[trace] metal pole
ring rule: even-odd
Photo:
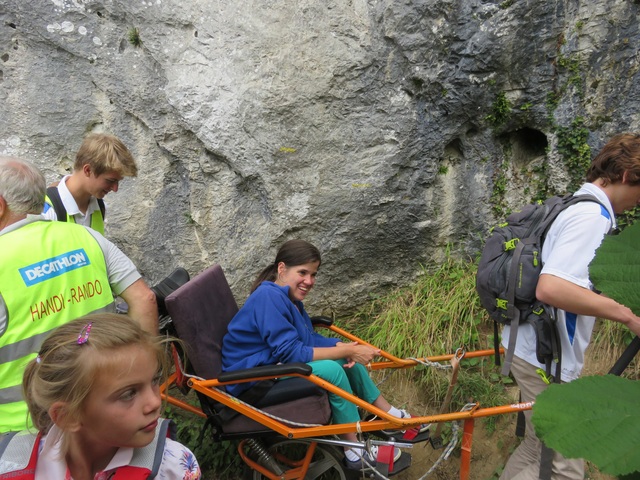
[[[620,357],[608,373],[613,375],[620,376],[624,371],[640,350],[640,337],[636,336],[632,341],[627,347]]]

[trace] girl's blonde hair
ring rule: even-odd
[[[139,346],[155,355],[163,381],[166,376],[168,361],[164,346],[167,342],[167,338],[153,336],[142,329],[139,323],[124,315],[108,313],[99,313],[81,317],[57,328],[48,337],[42,344],[39,355],[28,363],[23,378],[23,392],[34,426],[42,433],[48,432],[53,423],[48,413],[51,406],[56,402],[66,403],[65,416],[76,420],[80,419],[84,402],[92,388],[98,372],[110,366],[110,362],[115,358],[114,350],[130,346]]]

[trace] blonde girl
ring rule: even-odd
[[[0,478],[20,478],[40,480],[106,480],[156,478],[167,480],[195,480],[200,478],[200,468],[191,451],[167,437],[170,422],[159,417],[162,405],[159,390],[166,364],[163,338],[153,336],[141,329],[138,323],[126,316],[106,313],[85,316],[59,327],[43,343],[38,356],[27,365],[23,379],[23,391],[33,423],[39,433],[22,432],[0,441]],[[17,476],[19,472],[27,472],[25,476]]]

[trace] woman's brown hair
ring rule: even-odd
[[[254,282],[251,288],[251,293],[264,281],[275,281],[277,277],[278,266],[281,261],[288,267],[300,265],[312,262],[317,262],[321,263],[321,255],[318,249],[313,245],[306,241],[298,239],[286,241],[278,251],[274,262],[261,271]]]

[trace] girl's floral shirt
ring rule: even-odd
[[[188,448],[177,442],[167,438],[165,442],[162,461],[156,479],[161,480],[201,480],[201,471],[199,465],[194,455]],[[35,480],[47,480],[58,479],[73,480],[69,473],[65,460],[60,454],[60,449],[62,437],[60,430],[54,426],[48,434],[41,441],[35,476]],[[113,478],[118,468],[129,466],[133,458],[134,448],[120,448],[104,471],[96,473],[93,480],[109,480]]]

